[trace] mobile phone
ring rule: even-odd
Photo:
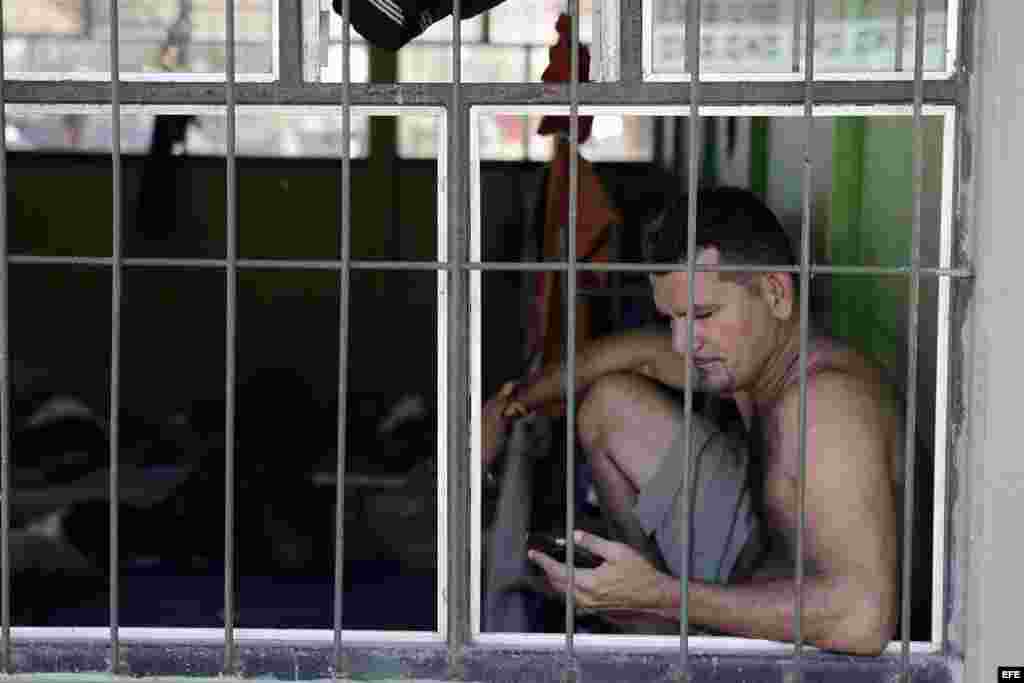
[[[566,538],[546,533],[530,533],[527,538],[527,545],[529,549],[540,551],[560,562],[566,563],[567,545]],[[602,565],[604,559],[585,548],[577,542],[574,547],[574,564],[576,568],[585,569],[592,569]]]

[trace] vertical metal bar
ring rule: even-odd
[[[906,5],[905,0],[900,0],[897,4],[896,29],[896,38],[894,70],[897,72],[903,72],[903,56],[905,39],[904,35],[905,29],[905,19]]]
[[[225,647],[223,668],[225,675],[235,674],[234,605],[234,476],[236,348],[237,326],[237,223],[236,140],[235,45],[234,0],[225,3],[226,35],[226,142],[226,279],[226,317],[225,440],[225,504],[224,537],[225,541],[224,618]]]
[[[342,647],[344,573],[344,534],[347,404],[351,244],[351,184],[350,131],[351,112],[350,71],[351,42],[350,31],[350,0],[341,0],[342,20],[342,126],[341,134],[342,154],[341,202],[341,269],[339,275],[340,282],[338,412],[336,495],[334,613],[334,675],[336,679],[348,675]]]
[[[800,45],[802,21],[800,12],[801,0],[793,0],[793,25],[792,30],[793,34],[792,43],[792,64],[791,69],[794,74],[800,72]]]
[[[114,675],[120,673],[119,608],[119,457],[120,375],[121,355],[120,351],[122,268],[122,204],[121,187],[122,181],[119,46],[119,13],[118,0],[111,0],[110,7],[111,24],[110,29],[113,192],[112,220],[113,242],[112,247],[111,334],[110,401],[110,462],[109,483],[110,487],[109,514],[109,590],[110,631],[111,643],[111,670]]]
[[[806,126],[803,169],[800,281],[799,417],[798,513],[798,523],[795,554],[795,575],[794,644],[793,669],[789,672],[791,680],[802,680],[803,630],[804,549],[806,493],[807,407],[807,361],[809,341],[809,326],[811,227],[813,167],[812,163],[814,120],[813,115],[814,71],[815,0],[806,0],[805,10],[804,109],[803,115]]]
[[[912,543],[914,516],[914,476],[916,460],[915,448],[917,420],[917,388],[919,332],[919,314],[921,267],[921,215],[924,166],[923,155],[923,63],[924,41],[924,0],[917,0],[915,38],[912,160],[912,218],[911,269],[908,320],[907,382],[903,530],[901,610],[901,671],[904,683],[909,683],[911,674],[909,658],[910,648]]]
[[[569,171],[568,221],[565,227],[566,235],[568,269],[566,273],[566,324],[565,328],[566,350],[566,456],[567,460],[566,493],[566,523],[567,559],[570,589],[567,594],[565,619],[566,623],[566,660],[565,680],[575,680],[576,668],[574,647],[575,623],[575,570],[574,566],[575,488],[575,393],[577,273],[576,269],[577,223],[579,119],[578,115],[579,53],[579,0],[569,0],[568,7],[571,21],[570,64]]]
[[[619,32],[620,48],[618,52],[620,62],[619,79],[624,82],[639,82],[643,80],[643,54],[650,54],[652,47],[643,40],[643,0],[619,0],[616,4],[619,9]],[[652,29],[654,23],[652,19]]]
[[[9,276],[7,202],[7,151],[5,135],[0,135],[0,596],[2,600],[0,614],[0,673],[8,674],[13,672],[13,662],[11,658],[10,587],[10,497],[11,493],[10,470],[11,445],[9,341]],[[0,7],[0,131],[6,131],[6,71],[4,55],[5,37],[2,7]]]
[[[282,85],[300,85],[303,81],[304,38],[302,28],[302,2],[312,2],[316,0],[273,0],[277,5],[277,19],[278,29],[276,33],[277,37],[277,80]]]
[[[469,341],[464,286],[465,207],[466,203],[464,193],[468,186],[469,165],[463,156],[463,139],[468,138],[467,117],[462,105],[461,88],[462,17],[461,0],[453,0],[453,74],[451,107],[448,113],[448,147],[449,217],[448,248],[451,265],[448,276],[449,296],[448,321],[448,440],[448,539],[447,576],[448,621],[447,626],[449,667],[451,676],[461,675],[462,653],[470,639],[469,606],[470,573],[467,549],[470,541],[469,526],[469,480],[467,468],[467,447],[464,420],[467,413],[468,388],[465,382],[468,366],[465,361]]]
[[[696,239],[698,207],[700,156],[702,145],[698,142],[701,135],[700,116],[700,51],[701,5],[699,1],[689,0],[687,8],[687,68],[690,74],[689,131],[687,144],[689,153],[687,221],[687,288],[688,292],[686,360],[687,366],[684,400],[684,436],[681,456],[684,460],[682,490],[687,497],[684,519],[680,533],[681,560],[680,567],[680,647],[679,680],[685,683],[691,679],[689,655],[689,612],[690,530],[692,510],[691,484],[693,448],[694,368],[693,364],[697,244]]]

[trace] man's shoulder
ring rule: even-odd
[[[807,377],[808,420],[854,419],[859,416],[865,419],[876,419],[889,412],[892,402],[890,389],[880,376],[848,367],[828,367]],[[795,383],[785,389],[780,400],[782,414],[797,420],[801,396],[800,383]]]

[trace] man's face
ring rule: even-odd
[[[747,389],[753,384],[760,369],[776,343],[777,322],[760,287],[752,288],[740,283],[722,279],[718,273],[699,272],[695,275],[693,364],[697,371],[695,387],[705,391],[728,394]],[[687,319],[689,288],[687,273],[676,272],[652,277],[655,304],[660,313],[671,318],[673,348],[682,355],[687,351]],[[711,265],[719,264],[719,253],[712,248],[700,252],[696,263]]]

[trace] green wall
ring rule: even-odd
[[[910,266],[912,219],[912,120],[908,116],[862,118],[843,117],[835,119],[830,226],[827,250],[831,264],[894,267]],[[837,276],[830,278],[832,303],[829,322],[835,333],[856,342],[877,359],[893,368],[904,364],[906,337],[906,313],[909,300],[908,279],[901,276]],[[937,116],[925,119],[926,165],[924,192],[933,203],[940,194],[942,121]],[[922,254],[926,265],[934,262],[937,246],[938,227],[925,211],[922,228]]]

